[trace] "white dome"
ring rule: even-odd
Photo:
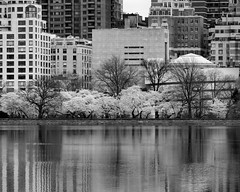
[[[194,64],[199,66],[200,67],[214,67],[218,66],[205,58],[199,55],[191,53],[185,55],[178,57],[179,58],[173,60],[172,63],[187,64]]]

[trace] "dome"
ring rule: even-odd
[[[214,67],[218,66],[205,58],[199,55],[191,53],[184,55],[177,58],[172,61],[173,65],[174,63],[178,64],[176,63],[187,64],[194,64],[199,66],[200,67]]]

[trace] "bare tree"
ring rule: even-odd
[[[118,96],[122,89],[125,89],[137,83],[138,79],[138,69],[136,69],[136,67],[127,66],[124,61],[119,58],[115,56],[111,56],[113,57],[109,59],[104,62],[100,67],[100,68],[95,71],[96,84],[95,86],[102,91],[106,91],[110,93],[111,95]]]
[[[211,93],[211,98],[213,99],[217,97],[220,98],[225,98],[223,99],[229,98],[230,100],[233,91],[232,88],[235,83],[234,77],[232,77],[228,75],[224,75],[220,70],[216,69],[212,69],[212,70],[207,71],[206,76],[207,74],[208,88]]]
[[[199,100],[199,95],[200,91],[203,91],[203,83],[206,77],[205,76],[199,67],[195,66],[197,65],[193,63],[174,63],[172,64],[171,65],[171,73],[174,80],[179,84],[183,102],[187,104],[188,113],[188,117],[192,119],[192,111],[194,103],[196,103],[196,100]]]
[[[160,60],[156,60],[156,59],[154,60],[143,60],[141,64],[144,68],[146,73],[146,79],[150,81],[150,85],[154,91],[159,91],[159,89],[161,85],[161,83],[163,83],[169,80],[169,78],[166,78],[166,73],[167,73],[169,68],[165,62]]]
[[[35,83],[34,86],[29,86],[26,91],[22,91],[21,94],[25,100],[29,102],[32,106],[33,105],[38,113],[38,118],[41,119],[48,115],[49,111],[55,108],[60,105],[59,104],[57,98],[59,98],[60,94],[59,95],[59,90],[56,83],[53,79],[39,79],[34,82]]]

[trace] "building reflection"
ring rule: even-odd
[[[160,192],[216,191],[228,192],[240,190],[240,175],[239,171],[240,165],[240,131],[236,128],[223,128],[179,127],[162,127],[158,126],[122,127],[111,126],[97,127],[67,127],[61,126],[57,127],[45,126],[17,127],[0,126],[0,191],[7,192],[85,192]]]

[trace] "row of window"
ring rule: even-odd
[[[26,73],[26,68],[18,68],[17,71],[19,73]],[[13,68],[7,68],[6,71],[8,73],[14,73],[15,69]],[[29,68],[28,71],[29,73],[33,73],[33,68]],[[3,72],[3,68],[0,68],[0,73],[2,73]]]
[[[37,41],[35,41],[35,46],[38,46],[46,48],[50,48],[51,44],[50,46],[50,43],[41,42]],[[22,41],[18,41],[18,46],[26,46],[27,44],[26,42],[28,41],[24,41],[20,40]],[[14,46],[14,41],[7,41],[6,44],[7,42],[7,46]],[[32,46],[34,45],[32,40],[29,40],[28,42],[28,46]],[[50,49],[48,50],[49,49],[44,49],[42,50],[46,50],[46,54],[50,54]],[[0,46],[3,46],[3,43],[4,42],[0,41]]]
[[[35,34],[35,38],[41,40],[45,41],[49,41],[50,43],[51,39],[50,36],[40,35]],[[26,39],[26,34],[18,34],[18,38],[21,39]],[[7,34],[6,37],[8,39],[14,39],[15,35],[14,37],[14,34]],[[33,34],[29,33],[31,34],[28,34],[29,39],[33,39]],[[0,34],[0,39],[3,39],[3,34]]]
[[[41,60],[48,61],[50,57],[50,56],[41,55],[39,56],[40,55],[35,55],[35,59],[36,59],[40,58]],[[18,54],[17,58],[20,59],[26,59],[27,57],[27,55],[25,54]],[[13,60],[15,58],[14,54],[7,54],[7,59],[9,59]],[[33,59],[33,54],[29,54],[28,57],[28,59]],[[0,58],[2,61],[3,57],[0,53]]]

